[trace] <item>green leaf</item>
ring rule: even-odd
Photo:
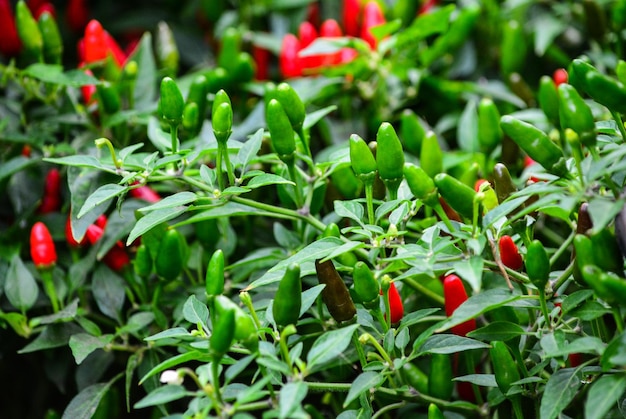
[[[582,373],[580,369],[570,368],[565,368],[557,371],[550,377],[545,387],[541,401],[540,410],[540,417],[543,419],[554,419],[566,408],[576,395],[581,384],[582,377]]]
[[[501,321],[497,321],[491,323],[486,326],[473,331],[467,334],[468,337],[484,341],[506,341],[525,334],[525,330],[520,326],[511,322]]]
[[[32,328],[28,323],[28,318],[24,315],[20,313],[16,312],[12,312],[6,313],[0,312],[0,320],[6,321],[13,330],[20,336],[25,338],[29,338],[32,332]]]
[[[166,208],[154,211],[139,219],[132,231],[130,233],[126,243],[129,247],[134,240],[146,233],[156,226],[179,216],[187,211],[188,207],[173,207],[171,208]]]
[[[478,140],[478,117],[475,100],[469,100],[466,105],[465,108],[460,117],[459,123],[457,127],[457,136],[460,149],[467,152],[478,152],[480,148]]]
[[[562,347],[558,347],[553,350],[547,351],[546,349],[545,357],[550,358],[568,355],[572,353],[587,353],[601,356],[605,349],[606,345],[600,338],[589,336],[583,336],[568,343]]]
[[[21,259],[18,254],[12,256],[6,279],[4,286],[4,292],[11,305],[24,313],[33,306],[37,299],[39,291],[36,281]]]
[[[308,130],[316,124],[327,115],[333,112],[337,109],[337,105],[332,105],[315,111],[306,115],[305,120],[303,124],[303,129]]]
[[[612,340],[606,348],[601,358],[601,362],[600,363],[604,372],[614,367],[623,367],[626,363],[626,333],[621,333],[613,338]]]
[[[35,63],[23,70],[23,74],[47,83],[51,83],[63,86],[71,86],[78,87],[86,85],[95,85],[100,84],[100,81],[94,77],[87,74],[81,70],[72,70],[64,74],[62,65],[56,65],[39,63]]]
[[[608,413],[616,404],[626,390],[626,376],[622,374],[612,374],[603,376],[594,382],[588,392],[585,407],[585,419],[599,419],[606,418]]]
[[[75,318],[77,314],[79,298],[75,298],[72,302],[56,313],[31,319],[30,325],[34,326],[59,322],[63,322],[68,321]]]
[[[264,186],[271,185],[286,184],[295,185],[295,183],[289,180],[277,175],[265,173],[254,177],[245,185],[248,188],[253,189],[258,188]]]
[[[125,378],[125,391],[127,412],[130,412],[130,399],[131,387],[134,382],[134,371],[137,367],[139,363],[140,359],[140,353],[134,353],[129,356],[126,367]]]
[[[195,295],[191,295],[186,301],[183,306],[183,317],[192,324],[196,324],[200,323],[204,329],[204,330],[209,331],[207,323],[209,316],[209,311],[206,305],[198,300]]]
[[[127,191],[128,187],[126,187],[116,184],[107,184],[100,187],[93,193],[89,196],[83,205],[77,216],[78,220],[79,219],[97,206],[106,202],[118,196]]]
[[[506,216],[517,208],[522,204],[528,200],[527,195],[526,196],[508,199],[504,202],[486,214],[483,219],[483,225],[486,230],[494,224],[497,221],[502,217]]]
[[[96,269],[93,274],[92,287],[93,296],[100,311],[107,316],[114,319],[119,320],[121,311],[125,301],[125,283],[120,277],[105,265],[101,264]]]
[[[334,210],[338,216],[348,218],[353,220],[359,224],[363,226],[363,222],[364,210],[363,205],[358,202],[354,201],[342,201],[336,200],[334,203]]]
[[[469,382],[476,385],[486,387],[497,387],[497,383],[495,379],[495,374],[470,374],[462,376],[453,378],[453,381],[458,381]]]
[[[154,108],[157,91],[157,71],[156,64],[152,47],[152,37],[150,32],[145,32],[133,54],[127,59],[137,62],[138,71],[133,92],[135,109],[140,110]]]
[[[538,57],[542,57],[553,42],[555,38],[565,31],[567,27],[562,21],[547,13],[542,13],[533,21],[534,37],[534,47],[535,53]]]
[[[141,212],[148,212],[167,208],[183,206],[194,202],[198,199],[198,195],[192,192],[184,191],[168,196],[153,204],[143,207],[138,210]]]
[[[367,391],[378,388],[381,385],[385,378],[380,372],[369,371],[362,373],[354,379],[342,407],[346,408],[350,403],[358,398],[362,394]]]
[[[0,181],[16,173],[24,170],[30,166],[35,164],[38,160],[25,157],[20,155],[11,159],[7,161],[3,161],[0,167]]]
[[[284,385],[281,389],[279,395],[279,418],[292,418],[294,412],[301,407],[301,404],[307,394],[308,390],[307,384],[301,381],[293,382]]]
[[[597,232],[603,229],[611,222],[624,206],[626,200],[620,199],[614,201],[599,197],[593,197],[588,204],[588,211],[593,223],[593,232]]]
[[[144,329],[154,321],[155,317],[154,313],[149,311],[135,313],[127,320],[126,324],[117,330],[117,336],[129,333],[134,333]]]
[[[581,307],[574,310],[570,312],[570,316],[577,317],[584,321],[590,321],[598,318],[610,313],[612,311],[597,301],[593,300],[584,303]]]
[[[62,419],[91,419],[102,399],[116,380],[121,376],[119,374],[110,381],[106,383],[100,383],[94,384],[85,388],[76,395],[72,399],[66,408],[63,413]]]
[[[242,168],[242,173],[246,173],[245,172],[246,167],[253,158],[256,157],[262,145],[263,135],[264,130],[260,128],[246,141],[243,144],[239,150],[237,155],[237,159]]]
[[[99,336],[93,336],[86,333],[78,333],[70,337],[69,344],[76,362],[76,364],[81,364],[83,360],[95,350],[103,348],[113,340],[114,335],[110,334]]]
[[[470,284],[474,292],[476,293],[480,291],[482,284],[482,275],[484,263],[482,257],[477,255],[475,255],[468,259],[463,260],[453,264],[453,268],[459,276]]]
[[[88,168],[70,167],[67,171],[68,184],[71,195],[71,220],[72,230],[74,237],[77,241],[83,240],[86,231],[91,224],[102,214],[107,210],[110,202],[106,202],[84,215],[81,219],[77,219],[77,215],[80,209],[84,204],[86,200],[95,190],[97,185],[101,184],[100,177],[103,175],[101,171]],[[81,264],[79,261],[78,264],[73,265],[71,269],[75,266]]]
[[[327,332],[316,339],[307,356],[307,369],[309,373],[314,371],[323,364],[330,361],[339,356],[345,351],[350,344],[353,334],[358,327],[357,323],[343,328]]]
[[[449,25],[450,16],[456,8],[455,4],[450,4],[443,7],[436,9],[430,13],[419,15],[407,29],[398,34],[397,47],[400,48],[405,47],[409,44],[415,45],[417,41],[432,35],[446,31]]]
[[[19,351],[18,353],[22,354],[64,346],[68,344],[70,337],[74,334],[83,332],[83,329],[73,323],[53,323],[45,327],[39,336]]]
[[[166,339],[186,337],[191,337],[192,335],[188,330],[182,327],[177,327],[162,331],[148,337],[144,338],[145,341],[154,341],[162,339]]]
[[[80,167],[87,168],[104,169],[104,167],[100,161],[96,158],[92,156],[86,155],[73,155],[59,158],[44,158],[43,161],[55,164],[62,165]]]
[[[315,302],[317,298],[325,287],[325,284],[318,284],[302,292],[302,296],[301,297],[302,301],[301,305],[300,316],[302,316]]]
[[[163,404],[178,400],[188,395],[184,386],[180,385],[166,385],[156,389],[132,406],[136,409],[139,409]]]
[[[573,293],[565,297],[562,303],[562,309],[565,314],[567,314],[571,311],[577,307],[583,302],[589,298],[593,296],[593,291],[588,289],[580,290]]]
[[[460,336],[448,334],[442,334],[429,337],[419,349],[419,353],[430,353],[447,354],[459,352],[472,349],[485,349],[490,347],[490,345],[484,343],[476,340]]]

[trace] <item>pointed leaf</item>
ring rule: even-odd
[[[97,206],[106,202],[120,195],[125,192],[129,188],[116,184],[107,184],[100,187],[93,193],[89,196],[83,205],[77,216],[79,219]]]
[[[354,332],[358,327],[357,323],[352,325],[326,333],[316,339],[307,356],[307,370],[312,371],[324,363],[332,360],[342,354],[350,344]]]
[[[353,382],[343,404],[344,408],[348,406],[351,402],[355,400],[362,394],[367,391],[370,391],[370,389],[375,389],[384,381],[385,377],[378,372],[368,371],[360,374]]]
[[[540,415],[541,419],[555,419],[566,408],[576,395],[581,384],[582,374],[581,369],[569,368],[559,370],[552,375],[548,381],[544,390],[543,396],[541,400]]]

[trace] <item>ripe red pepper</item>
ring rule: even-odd
[[[554,71],[553,76],[553,80],[557,88],[560,84],[561,84],[569,82],[568,81],[568,74],[566,69],[562,68],[559,68]]]
[[[34,15],[40,7],[44,5],[49,2],[42,0],[27,0],[26,3],[32,14]]]
[[[75,32],[79,33],[83,31],[89,20],[89,11],[87,7],[86,0],[69,0],[66,9],[66,22],[71,29]]]
[[[108,267],[115,271],[120,271],[131,262],[125,248],[124,244],[119,240],[107,253],[102,260]],[[92,223],[87,229],[86,236],[90,244],[93,245],[99,241],[104,232],[104,228]]]
[[[300,51],[300,43],[297,37],[292,34],[286,34],[283,39],[279,59],[279,65],[281,73],[284,78],[290,78],[297,77],[302,75],[302,65],[301,60],[297,53]]]
[[[461,279],[456,274],[449,274],[443,279],[445,306],[445,311],[447,316],[450,317],[457,308],[468,299],[466,291]],[[459,336],[465,336],[470,332],[476,329],[476,322],[473,318],[463,323],[455,326],[451,328],[453,333]]]
[[[404,314],[404,311],[402,299],[394,283],[395,282],[390,282],[389,285],[388,294],[390,309],[390,315],[391,323],[394,324],[400,322]],[[382,295],[383,291],[381,288],[380,295]]]
[[[134,198],[140,199],[151,203],[155,203],[161,200],[161,196],[155,191],[150,187],[146,185],[142,185],[129,191],[130,195]],[[138,184],[138,182],[134,182],[133,184]]]
[[[34,10],[33,11],[33,17],[37,20],[39,20],[40,16],[45,12],[49,13],[56,19],[57,14],[54,5],[48,2],[40,2],[41,4]]]
[[[347,36],[358,37],[360,32],[359,29],[360,0],[344,0],[342,10],[342,25],[344,29]]]
[[[17,56],[21,49],[21,41],[17,32],[13,11],[9,0],[0,0],[0,26],[2,29],[2,36],[0,36],[0,53],[8,57]]]
[[[108,32],[109,31],[103,30],[104,37],[104,41],[107,49],[107,53],[110,53],[119,67],[122,67],[126,61],[127,57],[123,50],[117,42]]]
[[[320,30],[320,37],[342,37],[343,35],[341,28],[336,20],[332,19],[326,19],[322,24]],[[342,58],[341,55],[341,50],[335,53],[325,54],[323,60],[322,65],[329,66],[335,65],[341,63]]]
[[[318,36],[318,32],[312,23],[305,21],[300,24],[298,31],[299,47],[298,52],[313,43]],[[322,65],[323,55],[309,55],[298,57],[301,64],[302,69],[316,69]]]
[[[369,43],[369,44],[372,49],[376,49],[378,42],[371,32],[371,28],[384,24],[386,21],[380,5],[375,1],[368,1],[365,5],[363,11],[363,19],[360,36],[364,40]]]
[[[503,235],[500,239],[498,243],[500,253],[500,257],[504,265],[514,270],[518,270],[522,268],[523,264],[523,260],[520,254],[516,245],[511,237],[507,235]]]
[[[104,60],[107,58],[108,49],[105,37],[104,30],[101,25],[97,20],[93,19],[86,26],[84,34],[84,61],[88,64]]]
[[[45,214],[59,211],[61,204],[61,183],[60,172],[55,167],[47,173],[45,181],[43,197],[38,212],[41,214]]]
[[[80,242],[76,240],[73,236],[73,233],[71,225],[71,219],[69,213],[68,215],[65,226],[65,234],[66,240],[69,246],[72,247],[79,247],[83,245],[85,241],[85,240],[84,236],[83,238]]]
[[[256,68],[255,79],[260,81],[268,79],[269,67],[270,56],[270,52],[266,49],[256,45],[252,45],[252,55],[254,60],[256,64]]]
[[[88,105],[92,103],[97,89],[95,85],[83,85],[85,86],[81,86],[81,91],[83,98],[84,103]],[[93,77],[93,72],[89,69],[87,69],[83,71],[88,75]]]
[[[46,225],[42,222],[37,222],[32,226],[30,237],[30,247],[31,257],[37,269],[45,269],[51,267],[56,263],[57,259],[56,251],[54,243],[50,233]]]

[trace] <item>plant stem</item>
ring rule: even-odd
[[[549,326],[551,330],[552,328],[552,324],[551,324],[548,310],[546,300],[545,290],[540,288],[539,293],[539,298],[541,309],[542,312],[544,316],[544,320],[545,324]]]
[[[378,352],[383,358],[388,365],[390,369],[393,369],[393,362],[385,350],[380,344],[370,333],[365,333],[359,338],[359,342],[368,341],[375,347]]]
[[[216,357],[211,363],[211,367],[213,378],[213,383],[215,391],[215,396],[218,403],[215,407],[218,413],[218,417],[221,409],[221,404],[223,403],[221,395],[219,379],[219,362],[222,357]]]
[[[227,145],[227,141],[218,141],[218,158],[221,154],[221,159],[226,167],[227,175],[229,183],[229,187],[235,185],[235,181],[233,168],[230,159]],[[218,167],[219,170],[217,175],[219,175],[221,171],[221,163]]]
[[[171,144],[172,153],[175,154],[178,152],[178,135],[177,137],[179,125],[176,123],[172,123],[171,125],[170,123]]]
[[[291,219],[301,219],[320,231],[325,231],[326,225],[311,215],[303,215],[296,211],[287,209],[280,207],[271,205],[241,197],[235,196],[229,199],[235,202],[255,208],[273,213],[276,217],[279,215]]]
[[[303,199],[301,187],[301,183],[300,176],[298,176],[297,168],[294,162],[290,164],[288,164],[288,168],[290,179],[295,183],[294,190],[296,205],[298,209],[302,208],[303,204]]]
[[[616,121],[617,125],[622,137],[622,142],[626,142],[626,129],[625,129],[623,121],[620,114],[619,113],[615,111],[611,111],[611,114],[615,121]]]
[[[373,189],[374,185],[373,181],[366,181],[365,184],[366,204],[367,208],[368,220],[368,224],[373,225],[375,224],[373,204]]]
[[[623,332],[624,328],[624,323],[620,310],[618,306],[612,306],[612,311],[616,324],[617,331],[621,334]]]
[[[59,306],[59,302],[54,284],[53,277],[53,271],[50,269],[45,269],[41,271],[41,275],[45,291],[49,298],[51,302],[54,313],[58,312],[60,308]]]
[[[436,213],[444,223],[448,229],[450,233],[454,233],[455,229],[447,215],[443,209],[443,207],[439,203],[432,209],[434,209]]]
[[[216,170],[217,174],[216,174],[218,182],[218,186],[221,192],[225,189],[224,186],[223,171],[222,164],[223,154],[222,149],[222,145],[219,141],[218,144],[218,152],[216,158]]]

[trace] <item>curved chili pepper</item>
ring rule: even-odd
[[[13,57],[18,55],[22,46],[20,38],[17,31],[13,11],[9,0],[0,0],[0,26],[2,29],[2,36],[0,36],[0,52],[7,57]]]
[[[356,313],[356,308],[353,302],[347,287],[333,264],[332,260],[328,260],[324,262],[320,262],[320,260],[316,260],[315,265],[317,276],[320,284],[325,284],[325,288],[322,291],[322,298],[332,317],[338,322],[345,321],[352,319]]]
[[[539,85],[538,98],[539,105],[542,110],[550,122],[555,126],[560,126],[559,111],[559,96],[556,84],[549,76],[545,75],[541,77]]]
[[[360,38],[366,41],[374,51],[377,47],[378,41],[370,30],[374,27],[384,24],[386,21],[380,5],[375,1],[368,1],[363,8],[363,13],[362,24],[360,32]]]
[[[415,197],[431,207],[436,207],[439,203],[439,197],[437,189],[433,180],[421,167],[408,163],[404,167],[404,176],[411,192]]]
[[[498,242],[500,257],[504,265],[514,270],[518,270],[522,268],[523,264],[523,259],[515,243],[511,237],[507,235],[502,235]]]
[[[224,255],[222,249],[217,249],[211,257],[209,261],[205,279],[205,288],[207,296],[212,296],[222,294],[224,290],[225,277],[224,272]]]
[[[371,150],[362,138],[356,134],[352,134],[349,139],[350,155],[350,160],[352,168],[357,177],[361,178],[363,180],[373,179],[375,177],[377,169],[377,163],[373,155]]]
[[[38,24],[43,40],[43,55],[46,63],[55,64],[61,64],[63,49],[63,42],[55,19],[52,14],[46,11],[39,16]]]
[[[621,113],[626,113],[626,85],[625,85],[611,76],[605,75],[597,71],[589,71],[585,76],[586,89],[585,90],[595,101],[605,106],[611,110]]]
[[[426,131],[416,114],[410,109],[405,109],[402,113],[400,123],[400,136],[406,149],[416,156],[420,156],[421,145],[426,134]]]
[[[287,267],[284,275],[279,283],[272,306],[272,312],[274,320],[277,326],[284,327],[291,324],[295,325],[299,319],[301,306],[302,290],[302,285],[300,277],[300,268],[298,264],[294,263]]]
[[[342,26],[347,36],[358,37],[360,33],[359,29],[360,5],[360,0],[343,0],[342,9]]]
[[[380,285],[374,276],[373,272],[370,269],[364,262],[360,261],[354,265],[353,271],[354,291],[364,305],[368,306],[368,307],[378,303],[380,289]]]
[[[41,203],[38,210],[39,214],[45,214],[59,211],[61,207],[61,179],[59,169],[53,168],[47,173],[44,185],[44,191]]]
[[[487,153],[491,153],[497,145],[501,144],[503,135],[499,123],[501,115],[493,100],[486,98],[482,98],[478,106],[478,138],[481,149]]]
[[[420,165],[425,172],[432,178],[443,171],[443,153],[438,141],[436,134],[432,131],[428,131],[423,139],[420,151]]]
[[[42,222],[36,222],[31,229],[30,238],[30,250],[32,261],[37,269],[47,269],[56,264],[57,258],[56,249],[51,235],[46,225]]]
[[[402,367],[401,373],[406,383],[420,393],[424,394],[428,394],[428,375],[424,373],[421,369],[414,364],[410,362],[406,362]]]
[[[293,129],[290,121],[283,107],[277,99],[271,99],[268,104],[266,110],[266,121],[270,133],[272,145],[281,160],[288,164],[292,164],[294,160],[294,156],[296,148]]]
[[[384,275],[382,279],[382,284],[381,288],[380,295],[383,295],[384,290],[388,287],[387,293],[389,301],[390,309],[390,320],[392,325],[401,321],[404,314],[404,308],[402,299],[394,283],[388,275]],[[385,317],[386,319],[386,312]]]
[[[183,249],[184,245],[184,238],[175,228],[169,228],[162,238],[158,248],[157,255],[155,259],[155,269],[157,274],[162,278],[168,281],[172,281],[180,275],[185,265],[184,262],[184,253]]]
[[[437,187],[440,194],[450,206],[453,209],[462,216],[469,219],[472,219],[474,210],[474,201],[476,193],[472,188],[466,185],[449,175],[444,173],[440,173],[434,177],[434,182]]]
[[[559,99],[559,116],[560,124],[562,129],[570,128],[577,133],[583,145],[590,147],[595,145],[596,141],[595,123],[593,115],[590,108],[584,101],[575,88],[569,84],[563,83],[558,87]]]
[[[506,343],[499,341],[494,341],[490,343],[492,346],[489,351],[491,360],[496,382],[501,392],[506,396],[513,383],[520,380],[520,374],[516,363]]]
[[[69,0],[66,7],[65,20],[69,27],[75,32],[79,33],[84,30],[85,27],[89,21],[89,17],[90,13],[85,0]]]
[[[303,66],[300,58],[298,54],[301,48],[300,42],[296,36],[292,34],[286,34],[283,38],[279,58],[279,66],[282,76],[287,79],[301,76]]]
[[[526,271],[531,282],[541,291],[543,291],[549,279],[550,269],[550,261],[546,251],[543,245],[540,241],[535,239],[527,247],[525,261]]]
[[[450,274],[444,277],[443,281],[445,308],[446,316],[450,317],[459,306],[465,302],[468,298],[465,288],[461,279],[456,274]],[[476,329],[476,319],[471,319],[467,321],[451,328],[452,333],[459,336],[465,336],[470,332]]]
[[[31,61],[40,62],[42,61],[43,45],[43,38],[37,23],[28,7],[24,1],[20,0],[16,5],[15,16],[17,31],[22,44],[22,53]]]
[[[428,382],[428,394],[433,397],[443,400],[448,400],[451,398],[454,386],[452,379],[453,378],[452,363],[449,354],[432,353],[431,356],[431,365]]]

